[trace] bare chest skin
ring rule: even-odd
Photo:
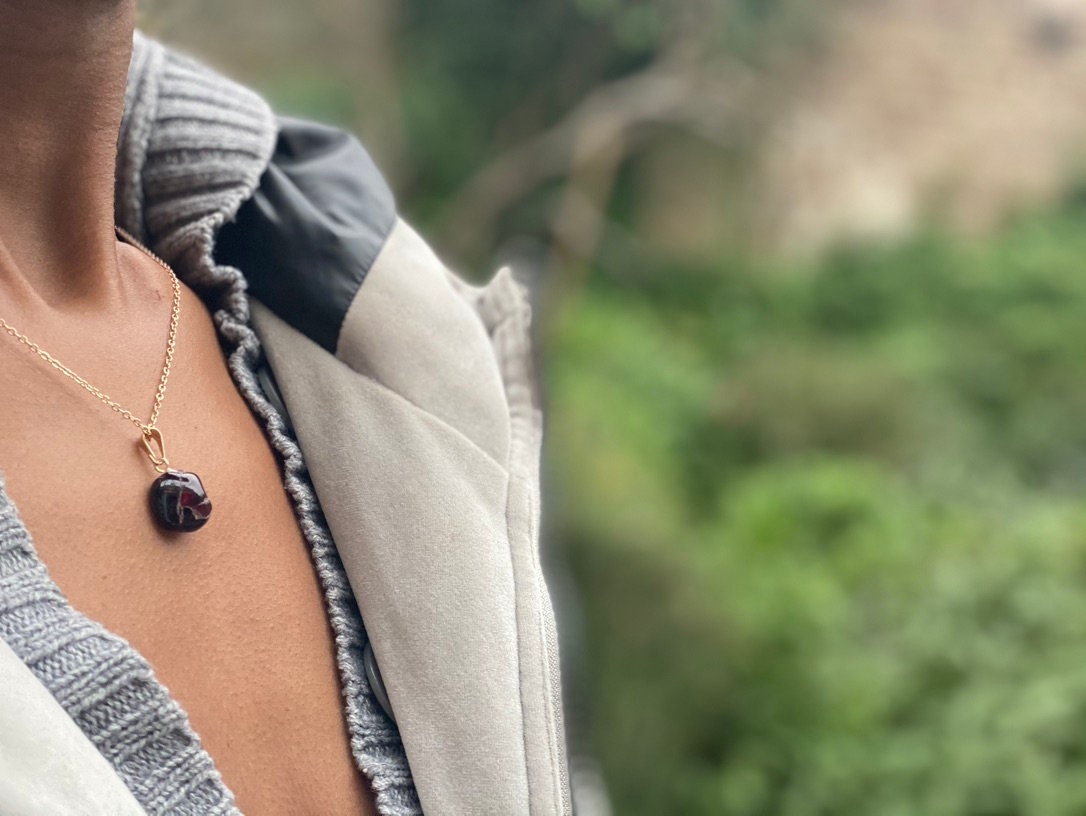
[[[315,570],[283,486],[275,456],[229,376],[210,318],[199,300],[186,288],[175,363],[160,421],[172,466],[199,474],[215,506],[209,524],[194,534],[171,536],[158,531],[147,508],[147,489],[156,475],[137,445],[139,431],[5,335],[0,335],[0,471],[45,564],[74,607],[130,642],[152,664],[156,674],[182,706],[244,813],[258,816],[373,814],[373,795],[351,756],[332,634]],[[120,331],[89,318],[74,342],[70,332],[34,338],[29,326],[19,327],[80,374],[145,419],[157,382],[168,306],[151,310],[145,326],[131,320]]]

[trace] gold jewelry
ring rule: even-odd
[[[190,532],[200,528],[209,520],[211,503],[198,476],[191,472],[172,470],[166,455],[163,435],[156,425],[164,399],[174,357],[181,310],[181,286],[176,274],[167,263],[119,226],[115,224],[117,234],[157,262],[169,274],[174,292],[164,362],[148,422],[141,422],[133,412],[125,408],[103,391],[90,383],[0,317],[0,327],[54,369],[83,388],[141,431],[140,443],[159,476],[152,484],[150,497],[152,511],[157,521],[169,531]]]

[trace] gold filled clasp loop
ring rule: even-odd
[[[141,443],[154,466],[155,470],[160,473],[166,473],[169,469],[169,462],[166,455],[162,433],[153,424],[142,428]]]

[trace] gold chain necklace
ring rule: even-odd
[[[152,513],[157,521],[167,530],[178,532],[196,531],[208,521],[212,507],[199,477],[194,473],[171,469],[166,455],[163,435],[156,425],[166,393],[167,384],[173,362],[181,310],[181,285],[176,275],[167,263],[119,226],[115,225],[117,234],[157,262],[169,274],[173,291],[173,301],[164,360],[149,419],[144,423],[132,412],[78,374],[0,317],[0,328],[34,353],[52,368],[84,389],[140,430],[140,443],[159,476],[152,484],[150,495]]]

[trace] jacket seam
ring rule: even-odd
[[[552,800],[559,813],[563,811],[566,797],[563,792],[559,766],[562,760],[556,754],[557,738],[551,700],[551,679],[547,659],[542,602],[550,602],[548,593],[545,598],[540,581],[542,574],[536,546],[536,525],[531,487],[533,478],[526,468],[525,457],[530,455],[532,445],[542,439],[532,432],[531,418],[538,410],[532,399],[534,389],[528,375],[519,392],[509,387],[517,373],[511,369],[510,359],[513,354],[528,356],[522,340],[529,332],[530,314],[522,305],[531,305],[520,285],[510,274],[511,291],[502,282],[495,289],[495,302],[506,313],[489,328],[493,338],[510,415],[509,484],[519,477],[526,488],[527,530],[529,553],[536,578],[532,587],[526,589],[518,579],[513,551],[514,541],[510,521],[512,489],[507,491],[506,512],[507,539],[514,580],[514,591],[518,601],[528,589],[533,590],[535,603],[540,604],[531,626],[539,638],[540,650],[538,666],[546,709],[547,752],[552,766],[550,773]],[[524,743],[525,771],[528,787],[530,812],[534,814],[527,727],[524,706],[524,682],[522,673],[518,668],[518,689],[520,693],[521,727]],[[519,604],[515,601],[516,631],[518,666],[523,666],[523,656]]]
[[[393,217],[388,225],[383,231],[382,239],[379,246],[373,254],[358,280],[353,293],[342,312],[335,332],[335,348],[331,351],[337,358],[345,324],[356,299],[361,295],[363,285],[376,264],[387,247],[392,234],[400,220],[398,213],[394,212]]]
[[[530,767],[527,720],[524,704],[525,687],[522,668],[524,664],[523,646],[520,631],[520,619],[519,604],[522,594],[523,588],[519,579],[514,549],[514,538],[511,520],[511,512],[514,493],[512,488],[517,475],[514,461],[520,457],[520,443],[515,415],[511,409],[509,416],[510,447],[509,448],[505,497],[505,523],[507,552],[514,594],[514,623],[513,630],[515,635],[517,659],[517,686],[521,742],[524,760],[524,775],[527,794],[529,814],[534,813]],[[499,353],[499,363],[504,386],[507,371]],[[495,330],[511,318],[507,317],[500,321]],[[506,393],[507,403],[511,404],[510,396],[507,389]]]
[[[408,405],[418,413],[431,419],[444,429],[454,434],[466,442],[474,449],[489,460],[508,476],[511,472],[508,464],[501,461],[492,453],[485,449],[463,431],[433,412],[421,406],[408,397],[392,388],[371,375],[358,371],[336,356],[336,360],[347,368],[354,374],[376,385],[385,393]],[[509,405],[508,392],[506,392],[506,404]],[[290,326],[291,330],[298,331],[295,327]],[[266,304],[261,304],[270,310]]]
[[[499,460],[495,455],[485,449],[463,431],[433,412],[425,408],[371,375],[357,370],[337,356],[332,355],[337,362],[355,375],[375,385],[383,392],[411,407],[416,412],[427,417],[444,429],[460,438],[478,452],[489,460],[505,474],[510,472],[508,465]],[[304,338],[308,342],[319,345],[307,335],[282,318],[269,306],[262,301],[249,295],[249,298],[259,303],[292,331]],[[506,404],[509,405],[508,392],[506,392]]]

